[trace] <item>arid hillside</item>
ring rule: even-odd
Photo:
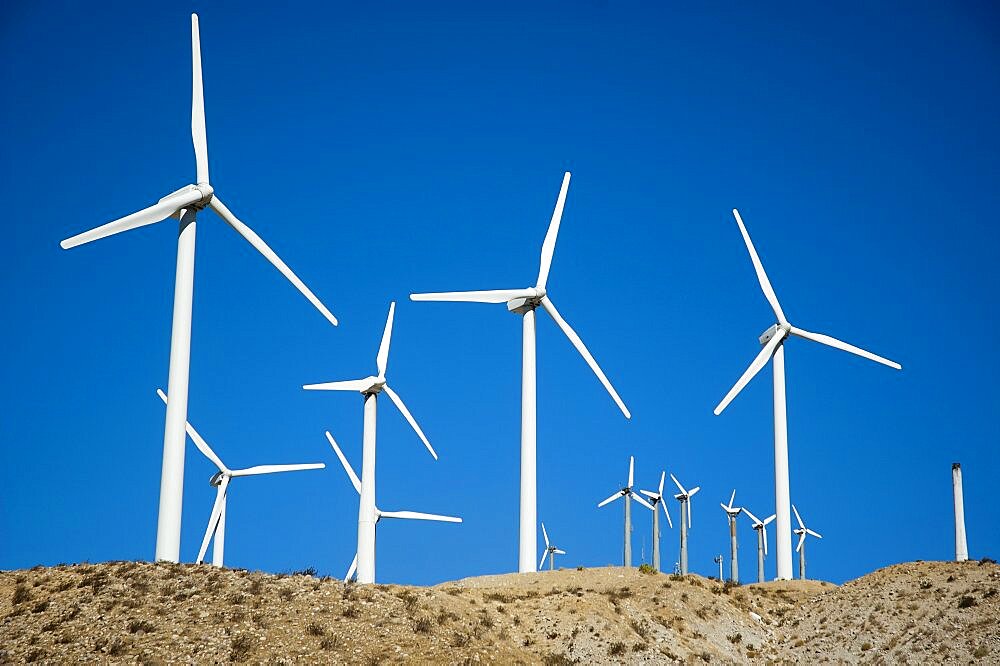
[[[257,663],[374,663],[407,661],[449,663],[561,663],[770,662],[1000,663],[1000,567],[992,563],[911,562],[886,568],[840,586],[813,581],[730,586],[696,576],[678,577],[615,567],[471,578],[428,588],[383,585],[362,587],[306,575],[272,575],[200,566],[117,562],[0,572],[0,662],[202,663],[234,661]]]

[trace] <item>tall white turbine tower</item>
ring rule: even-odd
[[[656,507],[661,506],[667,519],[668,524],[672,529],[672,522],[665,502],[663,498],[663,491],[666,474],[664,470],[661,474],[661,478],[658,489],[655,493],[651,491],[641,490],[640,492],[649,498],[649,502],[652,507],[653,519],[653,566],[656,571],[661,571],[660,562],[660,534],[658,514]]]
[[[540,306],[548,313],[588,364],[627,419],[631,417],[629,411],[579,336],[562,317],[547,294],[546,286],[565,202],[571,174],[566,171],[548,230],[542,246],[539,274],[534,287],[521,289],[411,294],[410,298],[415,301],[469,302],[498,304],[505,303],[509,311],[522,316],[522,333],[523,337],[522,366],[521,457],[519,542],[519,573],[535,571],[537,509],[536,504],[536,365],[535,310]]]
[[[680,533],[680,574],[685,576],[688,572],[688,550],[687,546],[688,538],[688,530],[691,524],[691,498],[700,490],[700,486],[694,487],[690,491],[685,489],[679,482],[673,474],[669,474],[672,480],[678,488],[680,492],[674,496],[680,503],[681,522]]]
[[[382,511],[376,506],[374,510],[375,517],[374,524],[376,525],[383,518],[422,520],[455,523],[462,523],[462,518],[440,515],[409,511]],[[353,486],[360,496],[363,496],[362,483],[331,434],[327,431],[326,436],[347,474]],[[349,582],[358,569],[358,559],[359,547],[345,577],[345,582]]]
[[[799,578],[804,580],[806,577],[806,567],[805,546],[806,536],[809,535],[822,539],[820,534],[806,527],[795,507],[792,504],[792,508],[799,526],[799,527],[792,532],[800,537],[796,549],[799,554]]]
[[[730,534],[731,550],[731,573],[730,580],[735,583],[739,583],[738,562],[738,551],[736,521],[737,517],[744,509],[732,506],[735,498],[735,490],[734,488],[728,505],[721,503],[720,504],[727,516]]]
[[[186,422],[186,431],[201,453],[217,467],[218,472],[211,477],[210,484],[217,489],[216,497],[205,534],[195,563],[203,563],[210,539],[213,544],[213,552],[212,565],[219,567],[224,566],[224,551],[226,516],[229,484],[233,478],[266,474],[321,469],[325,468],[325,464],[321,463],[254,466],[250,468],[235,470],[229,469],[190,423]],[[169,400],[161,389],[157,389],[157,393],[163,402],[169,406]]]
[[[792,566],[791,543],[788,537],[791,528],[786,407],[784,363],[784,343],[790,334],[852,353],[896,369],[901,369],[900,365],[892,361],[826,335],[810,332],[791,325],[784,314],[738,211],[734,208],[733,213],[747,247],[761,287],[778,320],[761,335],[759,340],[763,348],[741,377],[714,410],[715,415],[719,415],[752,378],[767,364],[768,360],[773,360],[775,502],[777,521],[777,578],[787,580],[792,578]]]
[[[307,390],[343,391],[360,393],[364,399],[364,425],[361,488],[358,529],[358,582],[367,584],[374,583],[375,565],[375,527],[378,517],[375,501],[375,476],[377,397],[383,392],[387,394],[419,437],[436,461],[437,455],[415,420],[398,395],[387,385],[386,372],[394,318],[395,303],[391,302],[376,361],[378,375],[356,380],[337,381],[302,386]]]
[[[653,511],[653,506],[633,491],[634,477],[634,457],[630,456],[628,479],[628,484],[598,504],[598,509],[621,497],[625,497],[624,512],[624,538],[623,563],[625,567],[631,567],[631,511],[630,502],[633,498],[647,508]]]
[[[209,183],[209,176],[198,19],[197,14],[192,14],[193,93],[191,125],[197,171],[196,184],[188,185],[160,199],[158,203],[132,214],[62,241],[61,246],[66,249],[171,218],[179,219],[179,229],[168,382],[171,399],[166,414],[155,560],[178,562],[179,556],[183,490],[184,444],[188,397],[195,251],[196,215],[205,208],[210,208],[268,260],[335,326],[338,321],[310,290],[256,233],[234,215],[223,203]]]
[[[767,552],[767,539],[766,526],[776,518],[775,513],[762,521],[752,514],[749,510],[744,507],[743,511],[752,521],[752,527],[757,533],[757,553],[758,575],[757,582],[765,582],[764,561]]]
[[[546,557],[548,557],[550,571],[554,570],[554,555],[557,554],[563,555],[567,553],[552,544],[550,544],[544,524],[545,523],[541,523],[542,532],[545,543],[545,548],[538,566],[539,570],[543,567]]]
[[[961,463],[955,462],[952,466],[953,494],[955,522],[955,557],[956,561],[968,561],[968,552],[964,514],[964,500]]]

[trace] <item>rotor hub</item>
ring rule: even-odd
[[[211,486],[216,487],[220,486],[225,473],[221,472],[217,472],[211,477],[209,482]]]

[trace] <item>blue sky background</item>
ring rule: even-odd
[[[902,373],[796,338],[786,346],[792,499],[823,539],[810,547],[810,575],[839,582],[898,561],[953,557],[950,462],[964,463],[970,556],[1000,555],[992,495],[998,476],[997,226],[1000,75],[997,13],[989,3],[857,3],[805,9],[796,4],[538,3],[249,6],[203,3],[8,3],[0,10],[1,168],[7,255],[0,272],[4,365],[0,427],[0,567],[153,557],[164,409],[153,390],[166,381],[177,225],[167,222],[64,252],[57,241],[150,204],[195,177],[190,135],[190,10],[201,12],[211,180],[230,208],[261,234],[342,320],[334,329],[241,239],[210,213],[198,228],[190,419],[230,466],[324,461],[328,470],[235,481],[230,493],[227,564],[276,572],[307,567],[342,576],[355,550],[357,498],[322,435],[329,427],[360,468],[361,400],[348,394],[304,393],[300,384],[371,374],[389,300],[399,300],[388,375],[442,456],[436,464],[387,401],[379,418],[378,500],[381,507],[462,514],[463,526],[384,521],[378,534],[378,580],[421,584],[516,569],[519,424],[520,322],[501,306],[410,303],[409,292],[530,286],[563,170],[574,173],[549,283],[550,295],[589,346],[635,415],[628,423],[550,319],[538,317],[538,507],[568,566],[621,562],[621,505],[595,506],[625,480],[628,454],[636,455],[638,484],[652,488],[663,468],[704,491],[695,498],[691,569],[709,575],[729,542],[721,502],[737,487],[737,501],[761,516],[773,511],[771,376],[765,370],[720,418],[711,411],[759,349],[756,337],[773,322],[729,209],[739,207],[792,323],[839,337],[903,363]],[[181,559],[194,560],[214,494],[211,465],[188,445]],[[648,513],[639,512],[634,535],[635,558],[650,554]],[[744,579],[753,576],[753,531],[740,520]],[[664,531],[664,563],[676,560],[677,531]]]

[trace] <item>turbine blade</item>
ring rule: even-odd
[[[421,293],[410,294],[410,300],[417,301],[455,302],[500,303],[505,303],[515,298],[528,297],[534,297],[537,292],[533,289],[509,289],[504,290],[469,291],[451,292]]]
[[[700,490],[700,486],[697,486],[693,488],[687,493],[689,498],[693,497]]]
[[[658,489],[658,495],[662,497],[664,484],[665,480],[665,475],[666,475],[665,471],[661,471],[661,478]]]
[[[742,390],[747,384],[766,364],[770,359],[778,345],[783,339],[785,334],[783,330],[779,330],[766,344],[755,358],[747,369],[714,410],[715,415],[719,415],[728,405]]]
[[[668,524],[671,528],[673,527],[671,518],[669,513],[665,502],[661,501],[660,503],[663,508],[663,511],[667,519]]]
[[[763,523],[754,515],[748,509],[744,508],[743,510],[749,518],[753,521],[754,525],[761,524]]]
[[[634,456],[630,456],[629,471],[627,487],[630,488],[633,486],[634,478]]]
[[[217,496],[214,504],[197,558],[196,563],[201,564],[204,560],[208,545],[214,534],[221,514],[228,485],[230,480],[228,475],[223,475],[220,484],[217,488]]]
[[[378,513],[383,517],[389,518],[423,520],[456,523],[462,523],[462,518],[433,514],[409,511],[386,511]]]
[[[728,506],[729,509],[732,509],[734,500],[735,498],[735,489],[734,489],[731,496]]]
[[[775,520],[776,516],[776,514],[772,514],[771,516],[765,519],[764,518],[763,524],[766,525]]]
[[[299,471],[321,469],[325,468],[325,463],[312,463],[308,464],[293,464],[271,465],[263,465],[237,470],[233,470],[231,474],[234,477],[241,477],[277,473]]]
[[[782,310],[772,286],[765,272],[759,257],[737,209],[733,209],[734,216],[738,224],[749,253],[762,290],[765,296],[772,308],[780,323],[786,324],[787,320]]]
[[[553,255],[571,176],[570,172],[565,172],[558,197],[542,247],[541,254],[540,267],[536,287],[544,290],[551,266]]]
[[[349,380],[303,385],[303,389],[308,390],[342,391],[357,392],[362,392],[372,387],[372,381],[368,379],[359,379],[357,380]]]
[[[541,523],[542,533],[543,531],[543,536],[546,546],[547,549],[549,545],[549,540],[547,536],[547,533],[545,528],[544,523]]]
[[[582,340],[563,318],[559,313],[550,299],[546,296],[541,299],[542,305],[587,363],[621,410],[627,419],[631,419],[631,414],[618,394],[585,345]]]
[[[790,330],[790,333],[806,339],[838,349],[849,352],[895,369],[901,370],[900,364],[855,346],[844,342],[827,335],[810,332],[793,326]]]
[[[202,193],[196,189],[191,188],[167,196],[151,206],[93,229],[81,233],[61,241],[60,246],[64,249],[68,249],[113,235],[159,222],[169,217],[178,211],[204,198]]]
[[[199,184],[209,182],[207,139],[203,89],[199,23],[198,14],[191,14],[193,80],[191,129],[197,168],[197,180]]]
[[[543,551],[539,564],[537,568],[542,569],[544,565],[545,560],[548,555],[548,551],[547,549]]]
[[[356,571],[358,562],[358,557],[357,553],[356,553],[349,568],[344,580],[345,583],[349,582],[354,575]]]
[[[795,516],[800,527],[800,528],[805,529],[805,526],[794,504],[792,506]]]
[[[384,390],[411,426],[435,460],[437,460],[438,456],[415,420],[398,395],[386,384]]]
[[[766,524],[765,522],[762,528],[764,549],[764,555],[766,556],[768,552],[768,545],[766,528]]]
[[[566,553],[566,552],[560,549],[554,549],[553,553],[554,552],[556,554],[565,555]]]
[[[796,552],[799,552],[801,549],[805,540],[806,535],[804,531],[800,534],[800,536],[797,547],[796,548]]]
[[[209,205],[216,213],[270,262],[309,301],[334,327],[338,323],[336,318],[314,294],[257,234],[233,214],[217,196],[213,196]]]
[[[226,472],[228,469],[207,443],[188,421],[185,425],[187,433],[201,453],[213,463],[221,471]],[[161,399],[166,405],[168,398],[164,392],[158,388],[157,393]]]
[[[632,499],[633,499],[639,503],[652,511],[655,511],[654,506],[647,501],[640,495],[635,494],[631,494]]]
[[[623,496],[622,491],[616,491],[613,495],[604,500],[597,505],[599,508]]]
[[[685,501],[688,517],[688,525],[689,529],[693,524],[692,521],[691,506],[690,495],[686,503]]]
[[[722,509],[728,513],[729,509],[726,504],[720,502],[720,505]]]
[[[390,306],[382,338],[377,356],[378,377],[384,379],[386,371],[389,351],[391,340],[394,316],[395,302],[393,301]]]
[[[340,461],[352,484],[360,496],[361,490],[361,483],[355,472],[329,431],[326,431],[326,436]]]
[[[658,498],[660,496],[656,493],[651,491],[645,490],[639,490],[639,492],[643,494],[652,499]]]
[[[809,534],[815,537],[819,538],[823,538],[820,534],[812,530],[807,528],[805,531]]]
[[[688,493],[671,472],[670,477],[673,481],[680,491],[682,495],[686,495]]]

